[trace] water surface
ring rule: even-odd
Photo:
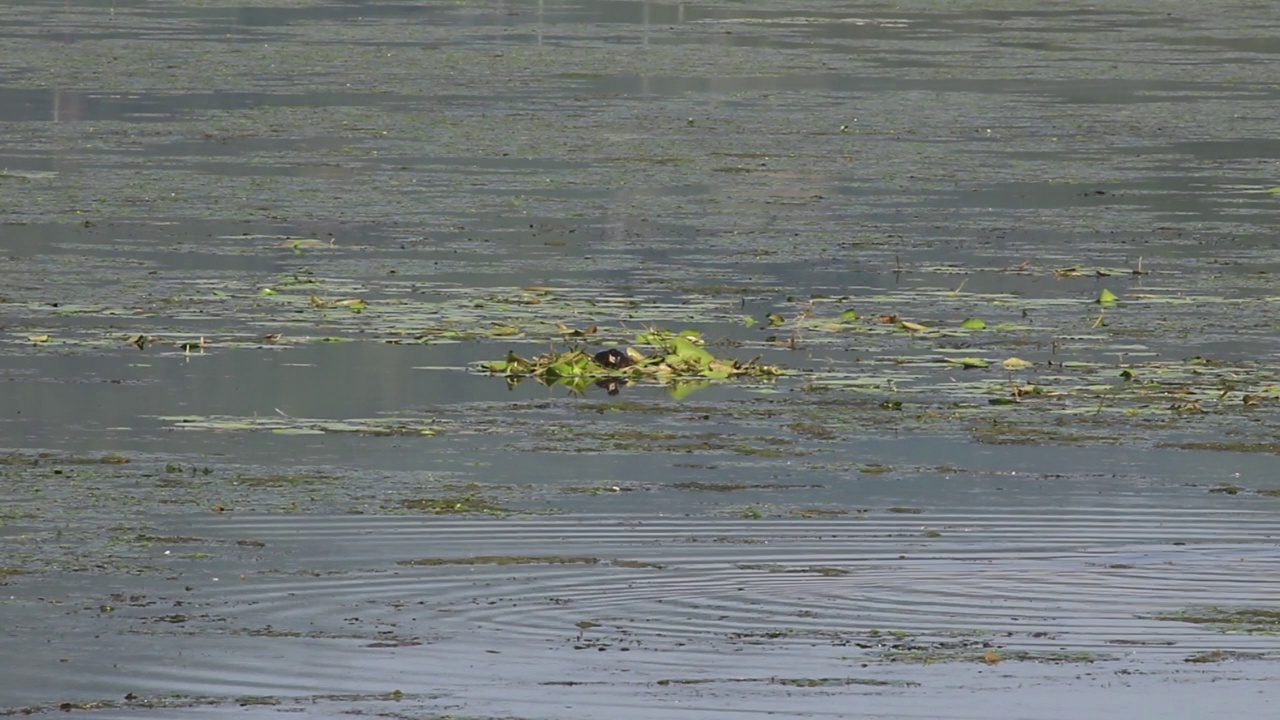
[[[1216,2],[1173,8],[1129,2],[1086,8],[1069,3],[670,3],[573,1],[457,4],[36,2],[0,9],[0,189],[7,198],[0,233],[0,664],[0,711],[84,708],[101,717],[221,715],[268,708],[319,717],[351,712],[522,718],[783,716],[1036,718],[1262,715],[1275,707],[1276,445],[1275,217],[1280,14],[1268,3]],[[624,347],[655,326],[699,331],[715,355],[785,365],[786,376],[691,385],[632,383],[615,394],[485,376],[477,363],[564,346]]]

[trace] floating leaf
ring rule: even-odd
[[[854,321],[858,319],[858,315],[856,311],[852,309],[847,309],[840,313],[840,320],[847,322]]]
[[[1099,304],[1108,304],[1116,302],[1119,298],[1118,296],[1108,289],[1102,288],[1095,302]]]
[[[899,326],[909,331],[922,331],[928,329],[924,325],[908,321],[900,321]]]
[[[1019,370],[1028,368],[1033,366],[1033,363],[1016,357],[1011,357],[1006,359],[1001,363],[1004,368],[1010,370]]]
[[[979,318],[967,318],[961,323],[961,327],[968,329],[980,330],[986,328],[986,324],[985,321]]]
[[[709,352],[683,337],[675,337],[670,340],[670,353],[667,358],[668,363],[690,363],[703,368],[708,365],[714,360],[714,356]]]
[[[569,337],[573,337],[577,338],[596,333],[598,329],[595,324],[583,329],[570,328],[562,322],[557,322],[556,324],[560,334]]]
[[[322,248],[331,246],[333,242],[326,242],[315,239],[307,238],[299,238],[285,241],[285,243],[293,248]]]
[[[545,369],[545,374],[548,379],[555,380],[561,378],[573,377],[580,374],[574,364],[570,362],[558,362]]]
[[[960,365],[966,368],[985,368],[989,366],[989,361],[975,357],[963,357],[961,358],[943,358],[946,362]]]
[[[44,343],[48,342],[52,339],[50,335],[46,334],[33,334],[27,336],[27,339],[32,342],[39,343]]]
[[[771,313],[766,316],[770,326],[783,324],[786,320],[785,317],[777,313]]]
[[[367,306],[364,300],[360,298],[350,298],[336,301],[330,304],[336,307],[346,307],[358,312],[366,308]]]

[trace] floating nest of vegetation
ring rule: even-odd
[[[655,329],[636,335],[635,344],[653,349],[647,353],[635,347],[605,349],[594,353],[582,348],[571,348],[562,352],[553,351],[528,359],[509,351],[506,359],[481,363],[480,370],[505,377],[510,385],[531,377],[547,385],[562,385],[574,389],[583,389],[590,384],[597,384],[615,395],[620,386],[632,381],[650,380],[666,383],[700,386],[710,381],[742,377],[771,378],[785,373],[779,366],[758,363],[758,357],[746,362],[718,357],[706,349],[700,334],[695,331],[674,332]]]

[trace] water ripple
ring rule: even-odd
[[[714,648],[759,641],[869,645],[879,633],[1004,636],[1027,645],[1092,652],[1134,643],[1168,648],[1219,647],[1223,637],[1197,625],[1156,620],[1152,616],[1198,606],[1269,606],[1280,593],[1274,519],[1264,513],[1089,510],[1010,516],[973,512],[808,521],[655,518],[625,522],[602,517],[487,520],[392,518],[244,518],[220,525],[218,530],[283,547],[307,572],[258,572],[241,584],[224,585],[218,600],[242,623],[284,631],[339,633],[384,626],[414,638],[493,632],[510,641],[667,647],[700,644]],[[1252,648],[1249,636],[1238,636],[1231,644]]]

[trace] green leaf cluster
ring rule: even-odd
[[[706,348],[700,334],[695,331],[674,332],[661,329],[650,329],[635,336],[635,343],[649,352],[632,347],[624,349],[628,364],[624,367],[606,367],[597,361],[597,356],[578,346],[564,351],[553,351],[531,358],[524,358],[511,351],[504,360],[484,362],[480,366],[483,371],[513,379],[533,377],[547,384],[581,384],[608,379],[640,380],[645,379],[669,382],[697,379],[712,380],[739,377],[771,377],[783,374],[783,370],[777,366],[762,364],[753,359],[745,362],[716,356]]]

